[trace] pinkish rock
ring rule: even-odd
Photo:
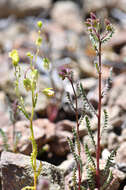
[[[54,139],[55,135],[55,125],[52,123],[47,119],[38,119],[33,122],[33,123],[35,138],[38,148],[42,148],[43,145],[48,143]],[[17,151],[18,151],[27,155],[31,153],[32,149],[30,139],[29,141],[30,133],[29,122],[27,121],[18,121],[15,126],[16,132],[20,132],[21,133],[21,137],[19,142],[17,146]],[[2,129],[5,131],[6,131],[8,138],[8,143],[10,146],[11,150],[13,150],[13,139],[12,141],[13,126],[11,125],[12,126],[7,126]],[[2,144],[1,145],[2,147]]]
[[[57,155],[62,156],[67,155],[65,154],[69,152],[69,147],[67,139],[67,137],[72,138],[73,138],[72,129],[73,127],[76,128],[76,123],[74,122],[72,122],[68,120],[64,120],[59,122],[56,125],[56,134],[55,132],[56,137],[54,141],[51,144],[51,150]],[[83,137],[86,133],[87,135],[87,130],[83,128],[84,129],[80,129],[80,137]]]
[[[126,148],[126,142],[123,142],[120,146],[118,150],[117,151],[116,162],[119,163],[126,163],[126,150],[125,152]]]

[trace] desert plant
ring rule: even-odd
[[[36,60],[39,53],[39,50],[42,43],[42,39],[41,35],[42,31],[42,23],[40,20],[37,24],[39,29],[38,32],[38,37],[36,41],[36,52],[35,57],[32,53],[28,52],[27,55],[30,59],[30,65],[24,74],[23,84],[26,91],[31,93],[32,109],[30,114],[27,112],[24,101],[23,97],[20,94],[19,87],[19,83],[21,79],[21,67],[19,63],[20,60],[19,59],[18,51],[16,50],[12,50],[9,55],[11,57],[13,66],[14,67],[15,81],[15,89],[18,100],[18,109],[23,113],[27,120],[28,119],[30,123],[29,129],[30,127],[30,138],[32,146],[31,161],[31,165],[33,170],[34,176],[34,185],[32,186],[27,186],[22,189],[23,190],[29,189],[36,190],[37,188],[37,182],[38,176],[39,176],[42,169],[42,165],[41,161],[40,164],[38,168],[37,167],[36,159],[37,157],[37,145],[35,139],[33,127],[33,122],[36,104],[37,104],[38,94],[38,71],[35,67]],[[53,96],[54,94],[54,90],[53,92],[52,88],[47,88],[43,90],[43,93],[49,97]],[[43,59],[45,69],[46,68],[49,68],[49,60],[48,62],[46,58]]]
[[[69,93],[67,91],[68,102],[69,100],[70,105],[74,111],[75,112],[76,120],[76,129],[73,129],[73,140],[68,138],[68,142],[76,164],[76,166],[73,170],[73,179],[74,189],[77,190],[85,189],[90,188],[88,189],[93,190],[96,188],[99,190],[104,190],[108,187],[111,182],[113,178],[112,173],[109,168],[113,165],[112,159],[113,161],[116,151],[117,150],[113,150],[107,160],[106,165],[103,172],[104,174],[105,180],[104,184],[101,184],[101,179],[100,181],[101,173],[99,163],[101,151],[101,134],[102,136],[101,129],[101,118],[102,98],[104,97],[111,86],[112,81],[111,78],[111,74],[107,81],[105,87],[102,91],[102,84],[101,86],[102,78],[102,64],[101,60],[102,52],[102,44],[103,44],[109,40],[112,36],[114,32],[114,29],[109,20],[105,19],[104,21],[105,25],[105,30],[103,34],[101,31],[101,22],[96,16],[94,13],[91,13],[89,18],[86,20],[86,24],[91,42],[93,47],[96,52],[97,60],[95,63],[96,70],[98,75],[98,111],[96,111],[92,104],[89,102],[82,84],[81,83],[77,84],[77,89],[74,84],[73,74],[71,70],[67,67],[62,67],[60,72],[59,73],[60,77],[64,80],[66,78],[68,79],[71,85],[74,94],[75,100],[75,104],[73,101]],[[85,120],[88,133],[89,136],[96,152],[96,163],[91,155],[87,142],[84,146],[85,153],[87,157],[87,187],[82,186],[82,169],[83,171],[81,156],[81,143],[79,135],[79,125],[83,122],[81,121]],[[97,142],[95,142],[95,141],[88,116],[85,114],[87,110],[96,117],[98,122],[97,133]],[[83,108],[82,115],[79,120],[78,98],[81,98],[83,103]],[[104,110],[104,124],[103,128],[104,130],[108,125],[108,114],[106,110]],[[78,181],[76,175],[76,171],[78,171]],[[77,146],[77,152],[76,149],[76,144]]]

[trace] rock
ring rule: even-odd
[[[113,36],[111,40],[110,40],[108,45],[110,46],[108,47],[112,47],[118,52],[120,52],[121,48],[125,45],[126,41],[126,36],[125,35],[126,29],[121,30],[123,29],[119,30],[121,29],[116,29],[117,31]]]
[[[22,17],[30,15],[35,15],[42,12],[42,11],[46,11],[46,12],[50,9],[51,5],[51,0],[36,0],[31,3],[31,1],[29,0],[25,1],[11,0],[7,1],[9,0],[4,0],[0,1],[0,17],[6,17],[10,15],[16,15],[16,16],[21,18]]]
[[[102,158],[105,160],[107,160],[110,155],[110,151],[109,153],[108,149],[104,149],[102,152]]]
[[[1,160],[0,165],[2,176],[2,189],[5,190],[21,190],[23,187],[32,185],[33,181],[33,173],[32,168],[30,164],[30,157],[20,154],[16,154],[8,152],[3,152],[1,156]],[[54,189],[60,190],[64,190],[64,186],[63,181],[64,183],[63,171],[57,167],[46,162],[42,162],[42,170],[39,178],[42,177],[48,179],[50,183],[50,190],[56,190]],[[39,166],[40,162],[40,161],[37,160],[37,167]]]
[[[69,151],[69,147],[68,143],[67,138],[68,137],[72,139],[73,138],[72,129],[72,128],[76,128],[76,123],[74,122],[72,122],[68,120],[63,120],[59,122],[56,125],[56,134],[55,132],[56,138],[55,136],[55,141],[51,143],[51,148],[52,152],[53,152],[57,155],[61,156],[65,156]],[[80,137],[82,137],[86,134],[86,130],[84,128],[80,128]]]
[[[116,0],[108,1],[110,0],[104,0],[100,1],[102,0],[96,0],[98,1],[94,2],[91,0],[83,0],[83,6],[84,12],[88,13],[96,11],[103,9],[103,11],[105,7],[109,7],[110,8],[114,6],[115,6],[116,2]]]
[[[75,128],[75,123],[73,122],[68,121],[66,120],[67,121],[62,121],[57,123],[56,126],[56,130],[55,132],[56,136],[55,140],[51,143],[51,148],[52,152],[53,152],[57,155],[62,156],[66,155],[67,152],[69,152],[69,147],[67,139],[67,137],[71,138],[73,137],[72,133],[72,129],[73,125]]]
[[[75,162],[73,158],[69,160],[66,160],[59,165],[58,168],[63,169],[61,170],[65,170],[64,171],[65,176],[69,174],[72,170],[75,165]]]
[[[80,84],[81,82],[85,90],[90,90],[95,87],[96,87],[97,82],[96,79],[95,79],[91,77],[92,78],[81,79],[80,82]]]
[[[39,149],[41,149],[43,145],[48,143],[52,141],[54,139],[55,135],[55,125],[52,123],[47,120],[49,119],[38,119],[33,122],[33,123],[35,138],[38,148]],[[15,126],[16,132],[20,132],[21,133],[21,137],[18,143],[17,147],[17,151],[18,151],[27,155],[29,155],[31,153],[32,149],[30,139],[29,141],[30,133],[29,122],[27,121],[20,121],[15,124]],[[8,139],[8,144],[10,145],[10,149],[13,150],[13,141],[12,136],[13,130],[13,126],[7,126],[2,129],[6,132]],[[2,143],[0,146],[2,150]]]
[[[116,6],[122,11],[124,11],[126,14],[126,11],[124,7],[126,6],[126,0],[120,0],[117,4]]]
[[[121,137],[122,135],[122,141],[126,141],[126,129],[125,127],[122,131]]]
[[[124,151],[126,148],[126,142],[123,142],[120,146],[118,150],[117,151],[116,162],[119,163],[126,163],[126,151]]]
[[[83,25],[82,20],[80,16],[80,12],[79,8],[76,3],[72,2],[73,1],[69,1],[63,2],[65,1],[60,1],[55,3],[53,8],[51,12],[51,16],[53,20],[54,20],[60,25],[68,29],[70,29],[80,33],[81,32],[83,31]]]
[[[113,132],[112,132],[108,134],[108,149],[111,151],[116,148],[117,148],[119,143],[118,138],[118,136]]]
[[[81,71],[81,74],[82,72],[84,76],[87,77],[96,77],[96,72],[93,65],[90,63],[88,58],[84,56],[82,56],[80,57],[79,58],[78,62],[79,66],[79,67]]]
[[[10,121],[10,117],[7,102],[8,104],[7,99],[7,98],[4,92],[2,91],[0,91],[0,122],[1,120],[0,124],[0,128],[1,128],[6,125],[9,125]]]

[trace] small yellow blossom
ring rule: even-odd
[[[12,50],[9,54],[9,56],[12,60],[13,65],[16,67],[17,66],[19,62],[19,58],[18,51],[16,49]]]
[[[46,88],[42,91],[47,97],[51,97],[54,96],[54,90],[53,92],[52,88]]]

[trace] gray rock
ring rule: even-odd
[[[26,186],[29,186],[33,184],[33,174],[32,169],[30,163],[30,157],[20,154],[16,154],[8,152],[3,152],[1,156],[1,160],[0,165],[2,177],[2,189],[5,190],[22,190],[20,189]],[[50,184],[50,190],[55,190],[53,189],[60,190],[64,190],[64,183],[63,185],[64,179],[64,175],[63,170],[60,169],[55,166],[45,162],[42,162],[42,170],[40,176],[41,177],[43,177],[49,180]],[[40,161],[37,160],[37,166],[39,166],[40,162]]]
[[[27,15],[33,15],[40,12],[41,11],[48,10],[50,8],[51,4],[51,0],[36,0],[31,2],[31,0],[24,1],[20,0],[21,1],[17,0],[1,0],[0,3],[0,17],[7,17],[7,16],[12,14],[17,16],[19,17],[23,17]]]
[[[126,142],[123,142],[120,146],[117,152],[116,161],[118,163],[126,163],[126,150],[125,152],[126,148]]]
[[[82,32],[83,30],[83,24],[82,20],[80,16],[80,12],[79,8],[76,3],[72,2],[73,1],[69,1],[63,2],[65,1],[60,1],[55,3],[51,13],[51,17],[58,23],[64,27],[69,28],[67,29],[71,29],[77,32]]]

